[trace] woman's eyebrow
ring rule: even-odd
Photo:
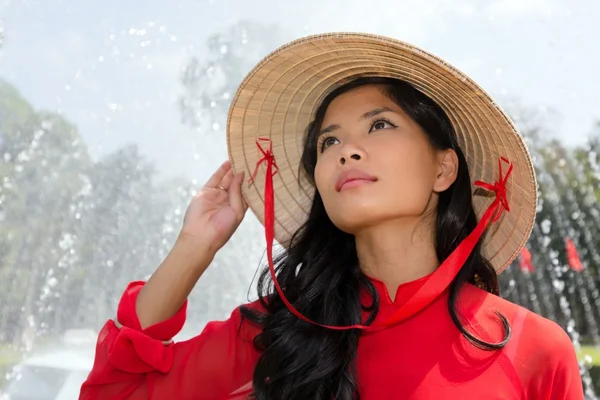
[[[365,113],[361,116],[361,119],[369,119],[375,116],[385,112],[391,112],[395,111],[388,107],[380,107],[382,108],[377,108],[369,111]],[[331,124],[319,132],[318,137],[324,134],[332,132],[338,129],[340,129],[340,125],[336,124]]]

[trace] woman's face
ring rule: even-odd
[[[317,144],[317,161],[315,169],[315,182],[329,217],[338,228],[354,235],[360,230],[392,220],[407,219],[417,219],[437,206],[437,192],[445,190],[454,182],[457,167],[455,154],[451,150],[437,151],[431,146],[425,133],[406,113],[377,86],[363,86],[338,96],[327,109]]]

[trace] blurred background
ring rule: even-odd
[[[490,92],[517,122],[530,146],[538,174],[540,195],[537,223],[527,247],[501,278],[502,296],[561,324],[577,348],[587,399],[600,395],[600,109],[600,55],[597,40],[600,36],[600,3],[596,0],[569,2],[558,0],[300,0],[129,0],[0,0],[0,394],[0,399],[76,399],[81,382],[92,366],[95,335],[106,320],[114,315],[118,298],[129,281],[147,278],[167,253],[178,231],[185,208],[194,191],[227,156],[224,129],[228,107],[239,83],[256,62],[280,45],[304,35],[332,31],[359,31],[392,36],[425,48],[466,72]],[[208,320],[226,318],[234,307],[255,297],[252,281],[263,260],[264,242],[260,223],[250,214],[194,290],[189,308],[189,319],[181,338],[197,335]]]

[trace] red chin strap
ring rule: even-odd
[[[475,185],[496,193],[495,199],[485,212],[475,228],[438,268],[415,294],[400,308],[386,320],[376,325],[367,325],[358,324],[347,326],[333,326],[321,324],[311,320],[300,313],[288,300],[278,282],[273,263],[274,225],[275,220],[274,209],[273,175],[277,173],[277,167],[272,150],[272,144],[268,138],[260,138],[255,142],[263,156],[257,161],[255,170],[248,182],[253,183],[261,163],[266,163],[266,169],[264,195],[264,221],[268,260],[270,273],[277,291],[282,300],[291,313],[300,319],[315,325],[332,330],[343,330],[356,329],[372,331],[383,329],[398,323],[410,317],[422,309],[434,300],[446,290],[468,258],[477,243],[490,223],[498,220],[504,211],[510,211],[506,193],[506,183],[513,169],[513,165],[507,159],[502,157],[499,161],[499,180],[492,184],[476,180]],[[503,176],[502,162],[509,164],[508,172]],[[269,147],[266,149],[261,146],[261,142],[269,142]]]

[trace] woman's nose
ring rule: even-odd
[[[349,160],[359,161],[365,157],[363,150],[358,147],[354,145],[345,145],[341,151],[339,162],[341,165],[345,165]]]

